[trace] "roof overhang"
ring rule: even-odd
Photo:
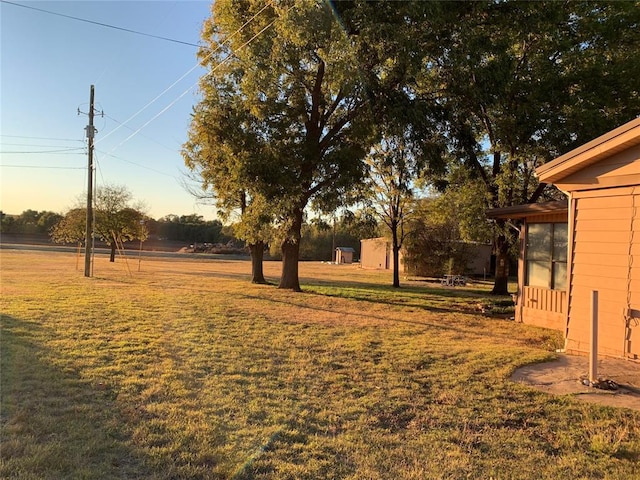
[[[640,144],[640,117],[631,121],[583,145],[536,169],[539,180],[544,183],[554,183],[602,159],[633,146]]]
[[[568,204],[567,200],[566,200],[527,204],[491,209],[486,211],[487,218],[500,219],[520,219],[542,214],[559,213],[568,213]]]

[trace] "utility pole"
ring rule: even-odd
[[[90,90],[89,125],[85,128],[88,141],[88,177],[87,198],[85,244],[85,262],[84,277],[91,277],[91,261],[93,230],[93,209],[92,205],[93,195],[93,155],[95,130],[94,125],[94,85],[91,85]]]

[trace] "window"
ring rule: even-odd
[[[527,237],[528,241],[526,249],[526,285],[552,289],[565,289],[567,280],[567,262],[568,228],[567,223],[536,223],[528,225]]]

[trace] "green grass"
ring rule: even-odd
[[[391,275],[349,267],[301,263],[302,294],[250,283],[248,262],[153,260],[143,262],[141,273],[131,261],[131,277],[120,258],[114,265],[98,256],[93,279],[84,279],[72,255],[3,251],[2,255],[1,424],[0,477],[20,479],[277,479],[640,478],[640,413],[581,403],[570,396],[551,396],[507,380],[516,366],[550,359],[562,340],[559,333],[517,324],[488,314],[508,308],[507,299],[488,296],[486,284],[453,289],[407,280],[399,291],[390,288]],[[276,282],[280,264],[266,263],[266,277]]]

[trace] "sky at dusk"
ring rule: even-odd
[[[77,112],[89,112],[90,85],[95,85],[96,112],[104,111],[104,116],[96,116],[94,124],[98,131],[95,142],[96,184],[126,185],[137,201],[144,202],[148,214],[155,219],[170,214],[184,215],[195,213],[210,219],[215,216],[215,207],[197,202],[184,188],[186,169],[179,151],[187,136],[192,107],[198,100],[197,81],[204,72],[197,64],[197,47],[136,34],[34,10],[34,8],[198,45],[202,23],[210,14],[211,1],[30,1],[0,2],[0,208],[7,214],[18,214],[27,209],[48,210],[62,213],[76,205],[87,190],[87,148],[84,129],[88,122],[88,116]]]

